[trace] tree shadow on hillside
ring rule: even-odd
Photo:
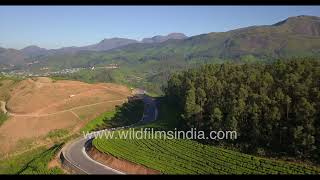
[[[56,144],[50,148],[46,150],[31,160],[16,173],[19,174],[29,173],[36,174],[46,174],[51,172],[54,173],[56,169],[48,169],[47,166],[48,163],[54,156],[62,147],[64,143],[59,143],[61,144]]]
[[[108,128],[112,128],[117,127],[127,126],[135,123],[139,121],[140,121],[141,117],[142,117],[144,108],[144,104],[142,100],[140,99],[133,99],[135,100],[130,100],[120,106],[116,106],[115,110],[116,112],[114,116],[110,119],[106,118],[102,121],[104,121],[103,125],[100,126],[96,129],[100,130]]]

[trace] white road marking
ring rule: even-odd
[[[118,174],[125,174],[125,173],[109,167],[97,161],[95,161],[91,158],[89,157],[91,156],[88,156],[85,150],[85,147],[83,147],[82,150],[82,152],[86,158],[90,160],[92,162],[99,165],[104,167],[105,168],[114,172]]]

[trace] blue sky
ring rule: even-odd
[[[220,32],[253,25],[263,25],[272,24],[285,19],[290,16],[305,15],[311,15],[320,16],[320,6],[0,6],[0,47],[20,49],[29,45],[35,45],[46,48],[57,48],[71,46],[81,46],[96,43],[105,38],[120,37],[140,40],[145,37],[151,37],[157,35],[165,35],[172,32],[182,32],[189,36],[212,32]]]

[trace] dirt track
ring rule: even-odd
[[[59,111],[52,113],[38,114],[40,113],[29,113],[21,114],[13,113],[9,112],[5,107],[6,103],[7,102],[1,101],[1,108],[3,112],[8,114],[9,116],[24,117],[39,117],[50,116],[59,114],[67,112],[71,112],[72,113],[77,117],[79,116],[72,111],[75,110],[89,107],[105,103],[118,102],[123,102],[127,100],[125,99],[118,99],[120,100],[116,100],[106,101],[100,102],[86,105],[78,106],[70,109]]]
[[[1,104],[0,110],[4,113],[6,114],[7,112],[6,107],[5,109],[6,103],[7,102],[1,101],[0,102],[1,103],[0,106]]]

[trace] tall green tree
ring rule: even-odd
[[[255,63],[237,64],[226,63],[220,64],[211,64],[196,68],[171,76],[166,87],[166,96],[178,101],[177,108],[184,119],[184,122],[191,127],[197,127],[203,130],[208,131],[214,129],[237,130],[239,137],[236,142],[232,142],[242,149],[254,152],[254,150],[262,150],[273,154],[286,155],[320,161],[320,119],[320,80],[320,61],[316,59],[301,58],[303,59],[281,60],[268,64]]]

